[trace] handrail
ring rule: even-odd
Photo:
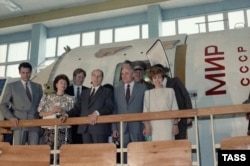
[[[176,110],[172,111],[150,112],[142,113],[127,114],[111,115],[107,115],[98,117],[97,123],[104,123],[127,122],[136,121],[155,120],[168,119],[175,118],[179,118],[196,117],[194,116],[201,117],[213,115],[234,114],[241,113],[245,113],[250,112],[250,104],[239,104],[241,105],[219,106],[215,107],[211,107],[192,109],[187,110],[183,111]],[[88,124],[89,122],[89,118],[87,117],[71,117],[73,118],[68,118],[66,122],[65,123],[61,123],[58,119],[47,119],[25,120],[20,120],[18,124],[18,126],[14,126],[10,121],[6,120],[0,121],[0,127],[6,128],[10,127],[23,127],[40,126],[69,125],[84,124]]]
[[[110,115],[102,116],[98,117],[97,123],[120,123],[120,134],[123,135],[122,130],[123,132],[123,123],[126,122],[136,121],[159,120],[164,119],[183,118],[194,117],[194,125],[196,136],[195,145],[193,149],[196,151],[197,161],[193,161],[193,165],[199,166],[199,145],[198,128],[197,117],[210,117],[211,123],[211,128],[213,132],[213,117],[217,115],[236,114],[242,113],[246,113],[250,112],[250,104],[241,104],[239,105],[220,106],[214,107],[210,107],[194,109],[191,109],[183,111],[176,110],[170,111],[152,112],[140,113],[128,114]],[[50,119],[28,120],[19,120],[18,126],[14,126],[10,120],[0,121],[0,131],[8,129],[11,127],[20,127],[43,126],[54,126],[54,128],[57,132],[57,126],[66,125],[89,124],[89,117],[74,117],[66,119],[68,120],[64,123],[61,123],[59,119]],[[127,150],[123,148],[123,137],[121,137],[120,142],[121,146],[120,148],[120,153],[121,161],[123,161],[123,156],[122,154]],[[213,145],[214,162],[216,166],[216,159],[215,155],[216,147],[214,141],[214,134],[212,135]],[[55,159],[57,158],[58,151],[52,150]],[[55,146],[57,143],[57,134],[55,134]],[[54,161],[54,165],[56,165],[56,159]],[[123,166],[123,162],[120,163]],[[119,151],[118,148],[117,152]]]

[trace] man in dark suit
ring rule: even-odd
[[[82,69],[80,68],[78,68],[74,70],[73,75],[73,84],[66,89],[65,92],[67,94],[75,97],[75,103],[80,98],[81,94],[84,89],[88,89],[88,88],[82,85],[86,76],[86,72]],[[78,125],[73,125],[72,128],[72,143],[75,144],[81,144],[82,142],[82,135],[77,133],[77,131]]]
[[[125,63],[122,67],[121,74],[122,82],[119,86],[114,88],[114,101],[115,107],[114,114],[119,114],[138,113],[142,113],[143,111],[143,107],[144,93],[146,89],[145,85],[140,83],[136,83],[133,78],[134,70],[134,66],[130,63]],[[129,142],[135,142],[144,141],[143,130],[143,124],[140,120],[136,122],[132,122],[124,123],[123,128],[123,147],[125,147],[126,148]],[[112,135],[115,139],[119,137],[119,133],[120,127],[118,123],[114,123],[113,125],[112,123],[112,131],[113,131]],[[124,156],[124,162],[126,162],[126,156]]]
[[[170,69],[166,67],[165,69],[161,64],[158,64],[154,66],[157,66],[163,68],[166,72],[167,74],[165,86],[169,88],[173,88],[175,93],[176,98],[179,110],[192,109],[192,104],[191,99],[188,92],[186,88],[178,77],[170,78],[168,75]],[[178,122],[179,134],[175,135],[175,139],[177,140],[182,139],[186,139],[187,137],[187,127],[191,125],[192,125],[192,118],[180,118],[182,119]]]
[[[18,67],[21,80],[14,82],[8,84],[5,90],[0,106],[3,114],[5,118],[9,120],[16,126],[18,125],[18,120],[24,120],[39,119],[37,108],[39,104],[41,98],[43,94],[42,86],[29,80],[32,72],[32,66],[27,62],[23,62]],[[18,127],[14,127],[13,130],[14,145],[23,145],[27,143],[31,145],[38,144],[39,142],[39,137],[40,127],[21,127],[23,128]]]
[[[188,92],[185,87],[182,83],[180,79],[177,77],[171,78],[167,76],[167,82],[166,87],[174,89],[177,102],[179,110],[192,109],[192,106],[191,99]],[[179,134],[175,135],[175,139],[177,140],[182,139],[186,139],[187,137],[187,127],[191,125],[192,125],[192,118],[180,118],[182,119],[178,122]]]
[[[103,73],[100,69],[96,69],[94,70],[93,70],[91,75],[92,87],[88,89],[84,89],[82,92],[80,100],[78,100],[73,109],[72,109],[60,118],[62,119],[60,120],[65,121],[67,117],[67,116],[72,117],[76,116],[80,113],[81,118],[82,117],[89,117],[89,120],[90,124],[86,125],[79,125],[77,130],[79,134],[82,134],[82,139],[83,143],[107,143],[108,141],[108,137],[109,137],[111,133],[111,129],[110,124],[96,124],[96,123],[98,116],[107,115],[112,114],[113,108],[114,107],[113,102],[113,96],[112,91],[110,88],[106,88],[102,86],[101,85],[103,78],[104,74]]]

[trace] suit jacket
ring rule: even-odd
[[[100,116],[103,115],[107,115],[112,114],[113,108],[114,107],[113,100],[113,95],[112,90],[104,87],[100,86],[96,92],[95,93],[90,103],[89,104],[89,100],[91,89],[92,88],[85,89],[82,91],[81,96],[81,100],[77,101],[77,103],[73,106],[75,107],[68,112],[69,117],[73,117],[78,115],[79,113],[81,118],[82,117],[86,117],[91,114],[95,111],[97,110],[99,112]],[[111,134],[111,129],[110,124],[98,124],[94,125],[79,125],[78,130],[78,134],[83,133],[87,131],[92,134]]]
[[[173,88],[175,93],[176,98],[179,110],[190,109],[192,109],[192,104],[191,99],[187,90],[178,77],[174,77],[174,78],[167,77],[167,82],[166,87],[171,88]],[[186,118],[181,118],[181,120],[178,124],[179,130],[179,135],[178,133],[175,137],[175,139],[185,139],[187,134],[186,132],[187,128],[188,125],[191,126],[192,124],[191,122],[191,124],[187,124],[187,122]]]
[[[166,87],[171,88],[173,88],[175,92],[177,103],[180,110],[185,109],[192,109],[192,104],[191,99],[187,90],[178,77],[171,78],[167,77],[167,82]]]
[[[133,88],[131,96],[128,103],[127,103],[125,95],[124,83],[121,83],[119,86],[114,88],[114,101],[115,107],[114,114],[119,114],[138,113],[142,113],[143,111],[143,107],[144,93],[146,89],[147,89],[145,85],[140,83],[135,83]],[[123,132],[124,132],[128,129],[129,132],[133,134],[138,134],[142,133],[143,129],[143,124],[140,120],[140,122],[134,122],[124,123],[123,127]],[[113,125],[112,123],[112,130],[120,130],[120,127],[118,123],[114,123]]]
[[[18,81],[10,83],[6,86],[5,92],[2,99],[1,104],[0,104],[2,112],[6,119],[16,118],[20,120],[39,119],[39,115],[37,109],[41,98],[43,94],[42,86],[39,84],[30,81],[30,84],[32,92],[32,101],[30,101],[26,93],[26,91],[21,81],[21,80]],[[33,131],[39,131],[39,127],[32,127],[28,128],[24,128],[24,130]],[[13,129],[17,129],[19,128],[15,128]]]
[[[72,85],[68,87],[67,88],[65,91],[65,93],[71,96],[75,96],[74,91],[74,86]],[[82,87],[82,91],[85,89],[89,89],[87,87],[83,86]]]

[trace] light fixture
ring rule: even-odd
[[[0,6],[2,4],[3,5],[11,11],[13,12],[17,12],[22,10],[22,7],[12,0],[0,0]]]

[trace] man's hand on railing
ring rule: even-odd
[[[16,118],[10,118],[12,119],[8,119],[10,120],[13,125],[14,123],[14,126],[17,126],[18,124],[18,119]]]
[[[91,118],[89,120],[89,124],[94,125],[96,124],[98,116],[98,113],[95,111],[87,117]]]
[[[193,124],[192,123],[193,119],[191,118],[187,118],[187,124],[188,126]]]
[[[67,120],[68,116],[68,114],[62,114],[59,118],[60,122],[63,123]]]
[[[117,130],[113,130],[112,135],[113,138],[118,138],[119,136],[119,132]]]

